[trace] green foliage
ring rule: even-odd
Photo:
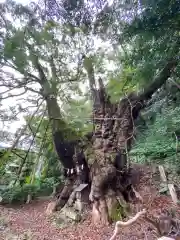
[[[179,56],[179,43],[180,45],[179,38],[179,20],[179,13],[180,7],[179,0],[165,0],[149,1],[150,0],[141,2],[139,11],[133,19],[133,20],[126,24],[123,29],[122,33],[119,39],[121,46],[123,46],[123,51],[119,51],[118,55],[120,62],[124,62],[126,67],[136,68],[136,73],[132,80],[136,82],[142,90],[147,83],[152,82],[153,77],[157,72],[157,70],[161,69],[164,63],[168,59],[174,58]]]
[[[27,199],[28,194],[31,194],[34,198],[34,196],[38,189],[38,186],[27,184],[26,184],[22,186],[23,187],[19,186],[10,187],[8,188],[3,190],[0,194],[3,200],[3,203],[7,204],[10,203],[10,204],[15,203],[22,202],[20,203],[25,203]]]
[[[146,30],[149,34],[158,36],[158,37],[162,36],[162,33],[167,35],[167,30],[171,32],[173,32],[179,29],[179,25],[178,24],[180,20],[179,15],[180,6],[179,5],[179,0],[158,0],[156,1],[146,1],[142,4],[144,4],[144,10],[140,13],[141,17],[142,18],[135,18],[134,22],[130,26],[128,30],[130,34],[130,32],[138,34],[144,34]],[[166,10],[168,9],[169,11]]]
[[[4,154],[6,154],[8,150],[7,149],[3,149],[0,153],[0,184],[4,184],[8,185],[13,183],[17,177],[18,171],[21,164],[23,160],[22,158],[25,158],[27,151],[25,151],[21,149],[14,149],[6,159],[4,156]],[[32,152],[29,152],[24,165],[22,169],[20,178],[24,181],[24,180],[30,173],[34,165],[34,162],[36,157],[36,153]]]
[[[129,209],[127,208],[130,207],[126,204],[124,203],[122,204],[121,202],[121,204],[118,202],[112,207],[110,217],[112,221],[116,221],[124,219],[127,215]]]
[[[48,196],[53,192],[53,188],[55,184],[55,181],[53,177],[51,178],[46,178],[42,180],[36,179],[34,183],[33,184],[29,184],[27,183],[22,186],[19,185],[0,188],[0,196],[2,197],[4,205],[5,204],[24,203],[28,200],[27,199],[28,195],[31,195],[33,199],[34,199],[41,196]]]
[[[79,138],[92,129],[92,125],[90,119],[91,113],[92,111],[92,107],[89,101],[86,100],[88,99],[83,98],[79,100],[70,100],[68,104],[64,105],[65,117],[66,120],[68,124],[71,129],[75,129],[77,137]],[[71,136],[69,139],[70,139],[73,137]]]
[[[169,106],[163,104],[162,106],[158,106],[158,102],[153,103],[147,110],[146,108],[142,116],[147,124],[144,128],[140,123],[139,127],[143,127],[138,131],[137,140],[133,148],[130,153],[130,156],[139,162],[152,162],[171,165],[171,167],[175,166],[180,167],[179,157],[178,153],[179,149],[179,132],[180,120],[179,118],[180,114],[180,110],[179,106],[173,108],[171,105]]]
[[[135,68],[130,66],[125,66],[124,64],[124,67],[121,72],[119,72],[115,75],[114,73],[114,78],[111,78],[108,83],[107,87],[107,91],[110,96],[111,96],[111,100],[114,102],[115,101],[119,101],[120,98],[123,97],[128,94],[135,91],[138,91],[138,82],[136,81],[138,77],[137,75],[138,73],[138,69]]]
[[[37,190],[35,194],[35,197],[42,196],[48,196],[53,192],[53,188],[55,184],[56,180],[55,177],[47,177],[47,178],[39,180],[37,179],[34,184],[36,186],[38,186]],[[59,182],[60,184],[60,181]]]

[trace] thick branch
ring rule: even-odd
[[[34,75],[29,72],[25,71],[26,70],[19,69],[11,63],[8,61],[6,61],[6,65],[5,66],[9,67],[17,71],[18,72],[19,72],[26,77],[27,75],[31,80],[31,82],[33,78],[35,82],[40,82],[40,79]]]
[[[41,92],[30,87],[24,86],[26,87],[24,87],[26,91],[30,91],[40,95],[42,95],[42,93]]]
[[[173,70],[177,65],[178,64],[178,60],[176,59],[175,59],[168,61],[168,63],[166,65],[159,73],[154,79],[152,83],[147,87],[143,93],[139,95],[140,100],[148,100],[166,81],[170,76]]]
[[[33,63],[34,61],[34,65],[38,71],[41,82],[43,83],[47,82],[46,79],[46,77],[41,65],[38,60],[38,57],[34,54],[33,53],[34,59]]]
[[[170,79],[171,82],[179,89],[180,89],[180,85],[177,83],[175,83],[177,82],[172,79]]]
[[[53,58],[53,56],[51,56],[50,60],[50,64],[51,68],[52,76],[53,81],[57,81],[57,76],[55,64]]]
[[[103,23],[106,19],[107,21],[107,18],[113,14],[113,5],[111,6],[109,6],[109,3],[105,3],[104,7],[103,5],[101,11],[97,13],[99,14],[96,15],[95,21],[91,23],[94,25],[94,32],[96,32],[96,30],[97,30],[99,26],[103,26]],[[109,20],[109,24],[111,23]]]
[[[17,94],[9,94],[9,95],[4,97],[0,97],[0,100],[4,100],[10,98],[16,97],[24,95],[27,91],[26,89],[24,92]]]
[[[95,98],[94,94],[95,94],[94,92],[96,88],[95,78],[94,74],[94,70],[92,57],[89,57],[89,58],[85,56],[84,58],[84,62],[83,63],[84,67],[87,72],[89,83],[91,94],[93,99]]]
[[[39,75],[39,82],[41,85],[47,83],[47,81],[46,76],[40,63],[39,60],[38,55],[37,57],[36,53],[30,44],[26,42],[27,48],[28,46],[29,51],[33,58],[32,57],[32,62],[34,66],[37,70]]]
[[[16,86],[14,87],[9,87],[9,89],[4,91],[5,92],[1,92],[1,95],[6,94],[12,91],[13,90],[15,90],[19,87]],[[8,86],[2,84],[1,86],[0,84],[0,87],[6,87],[7,89]],[[21,87],[20,86],[20,88],[21,88]]]

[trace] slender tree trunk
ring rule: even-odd
[[[53,74],[54,81],[53,88],[50,84],[36,54],[33,54],[33,63],[37,70],[39,74],[39,82],[41,85],[42,89],[41,93],[46,101],[49,119],[51,120],[51,124],[54,144],[56,151],[61,162],[64,168],[64,175],[66,178],[65,182],[64,187],[61,192],[57,201],[53,205],[53,209],[50,206],[51,210],[55,210],[59,207],[63,207],[70,195],[74,188],[76,182],[77,174],[77,166],[79,169],[79,165],[85,166],[86,162],[84,158],[78,157],[75,161],[73,158],[75,151],[75,146],[77,145],[77,141],[73,141],[69,142],[69,141],[65,139],[64,132],[63,130],[68,126],[64,121],[61,114],[60,108],[57,101],[57,93],[56,76],[55,69],[52,63],[51,69]],[[87,175],[88,171],[88,167],[83,167],[81,172]]]
[[[65,162],[66,152],[66,143],[64,142],[63,135],[63,130],[66,126],[66,125],[62,118],[59,105],[58,104],[57,99],[54,97],[47,97],[46,100],[47,107],[49,118],[51,122],[52,133],[53,137],[54,145],[55,148],[59,158],[62,163],[64,168],[67,173],[68,170],[70,174],[69,174],[65,180],[64,188],[62,189],[61,193],[58,194],[58,197],[54,206],[52,207],[55,209],[51,209],[52,211],[57,210],[58,207],[63,207],[66,202],[68,199],[72,191],[73,183],[74,179],[73,172],[71,176],[71,173],[74,168],[73,160],[70,156]]]
[[[77,185],[81,183],[89,183],[89,171],[87,163],[84,155],[82,151],[74,151],[76,149],[78,150],[78,145],[77,141],[71,141],[65,140],[63,133],[63,129],[67,128],[67,125],[62,118],[59,106],[56,98],[47,98],[46,100],[49,118],[51,119],[51,123],[54,143],[55,148],[57,153],[60,160],[63,165],[64,169],[65,182],[64,187],[61,192],[57,194],[58,197],[54,206],[54,210],[61,208],[65,205],[71,195],[71,203],[72,201],[72,193]]]

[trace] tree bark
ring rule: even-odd
[[[96,212],[100,214],[100,218],[105,224],[112,220],[113,216],[109,216],[109,213],[112,212],[113,204],[113,199],[118,198],[119,194],[124,196],[125,200],[129,201],[133,193],[131,186],[132,186],[130,170],[127,158],[127,153],[131,147],[131,144],[134,133],[133,113],[133,109],[137,104],[137,97],[133,94],[123,100],[117,105],[110,103],[108,96],[106,96],[105,90],[102,88],[98,90],[100,102],[95,104],[94,106],[100,106],[98,109],[94,107],[94,118],[95,128],[93,148],[94,150],[94,163],[96,163],[92,168],[94,172],[92,182],[90,196],[90,200],[95,202],[94,204],[99,207]]]
[[[47,107],[48,113],[51,123],[52,132],[54,144],[55,149],[60,160],[64,168],[64,176],[66,177],[64,186],[61,192],[57,194],[57,198],[54,205],[53,204],[53,209],[50,210],[52,211],[56,211],[59,207],[63,207],[68,199],[72,191],[74,182],[74,170],[75,166],[73,162],[73,158],[72,158],[74,154],[73,147],[72,147],[66,142],[65,141],[63,134],[63,130],[66,126],[66,125],[62,118],[59,105],[58,104],[57,99],[54,97],[47,97],[46,100]]]
[[[135,196],[133,189],[133,170],[130,166],[128,160],[128,153],[131,148],[135,130],[134,121],[138,116],[140,111],[145,105],[145,101],[167,80],[171,73],[172,69],[176,66],[177,62],[173,61],[169,62],[144,92],[139,95],[132,93],[125,97],[117,104],[111,103],[110,98],[107,94],[101,79],[99,79],[99,90],[96,87],[92,61],[88,59],[85,67],[87,71],[90,83],[90,88],[92,93],[94,130],[92,138],[92,155],[93,161],[87,163],[82,151],[75,151],[76,146],[78,146],[77,141],[71,142],[65,141],[62,129],[66,127],[66,123],[62,120],[60,110],[56,98],[47,98],[46,100],[49,116],[51,120],[55,148],[64,167],[66,179],[65,185],[58,198],[55,205],[55,209],[64,206],[70,196],[75,196],[72,193],[76,184],[83,182],[89,183],[91,187],[89,198],[93,203],[93,212],[94,220],[99,220],[106,224],[114,220],[116,215],[123,215],[124,202],[133,200]]]
[[[63,207],[67,202],[71,195],[71,201],[68,202],[73,202],[72,193],[77,185],[81,183],[89,183],[89,169],[84,155],[82,151],[78,146],[78,140],[66,140],[66,137],[64,133],[67,129],[67,125],[64,121],[61,115],[60,109],[56,97],[50,97],[46,99],[48,114],[51,121],[52,131],[54,143],[55,148],[59,158],[64,168],[64,174],[65,180],[64,187],[61,192],[56,194],[57,198],[55,202],[53,211]]]
[[[75,154],[75,146],[78,145],[77,140],[73,141],[67,141],[67,137],[64,133],[67,129],[67,125],[63,119],[61,113],[60,108],[58,104],[57,97],[57,86],[56,84],[52,87],[47,79],[46,75],[36,54],[33,54],[33,63],[38,72],[39,76],[39,82],[42,88],[41,93],[44,98],[46,102],[48,113],[49,118],[51,122],[52,133],[53,135],[54,146],[59,158],[64,168],[64,175],[66,179],[65,182],[64,187],[59,195],[58,193],[58,198],[55,202],[50,208],[51,212],[55,210],[59,207],[63,207],[67,201],[75,187],[78,179],[82,182],[88,182],[89,169],[87,165],[86,160],[81,153]],[[80,169],[80,173],[77,175],[77,169]],[[56,75],[55,77],[54,69],[52,69],[53,74],[55,79]]]
[[[94,128],[93,144],[94,156],[94,160],[91,169],[92,182],[91,185],[90,199],[93,203],[93,213],[96,219],[100,220],[108,224],[112,218],[109,213],[112,212],[113,204],[113,200],[118,198],[119,194],[124,197],[125,201],[130,201],[135,196],[132,185],[133,185],[131,170],[128,161],[128,153],[131,147],[134,136],[134,129],[135,131],[134,121],[138,116],[140,111],[145,105],[145,101],[150,98],[155,91],[162,86],[169,77],[173,68],[177,65],[177,60],[171,60],[160,72],[144,92],[139,95],[132,93],[120,101],[119,104],[114,104],[110,102],[110,97],[107,95],[101,79],[99,79],[99,89],[93,89],[92,96],[94,96],[93,108]],[[92,68],[92,61],[86,69],[88,73],[89,81],[94,79]],[[91,88],[92,84],[90,84]]]

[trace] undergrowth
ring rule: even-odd
[[[130,154],[131,159],[136,162],[141,163],[153,163],[166,165],[172,169],[176,169],[176,172],[180,172],[180,160],[179,162],[180,156],[179,148],[180,132],[180,107],[175,107],[169,106],[162,108],[160,107],[158,112],[157,109],[157,103],[155,103],[149,108],[145,109],[145,111],[141,114],[141,118],[137,124],[137,137]]]
[[[2,199],[2,203],[5,204],[21,203],[25,203],[27,200],[27,196],[30,194],[34,200],[35,198],[42,196],[46,196],[50,195],[53,191],[54,182],[53,179],[49,178],[48,180],[48,178],[41,181],[37,181],[33,184],[25,184],[21,186],[20,185],[10,186],[5,187],[7,188],[0,189],[0,195]]]

